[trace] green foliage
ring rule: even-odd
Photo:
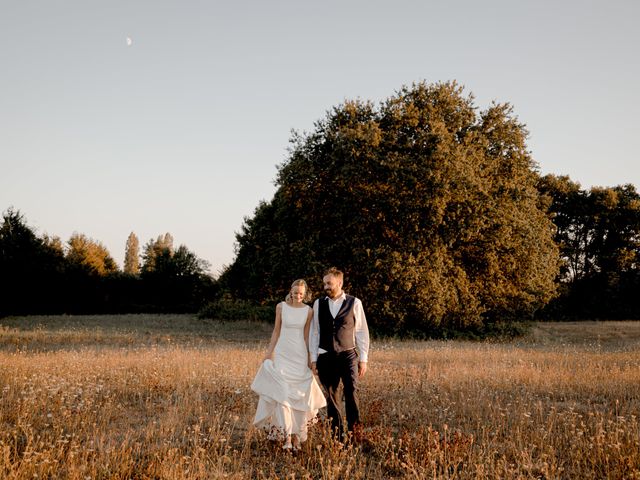
[[[538,188],[546,196],[557,227],[556,238],[562,260],[560,297],[550,305],[545,314],[549,316],[589,318],[640,318],[640,300],[637,294],[640,283],[640,196],[632,184],[606,188],[598,187],[585,190],[565,176],[546,175],[539,180]]]
[[[275,306],[257,305],[249,301],[237,300],[232,300],[224,297],[207,304],[199,311],[198,317],[204,319],[204,318],[227,321],[258,321],[273,322],[275,317]]]
[[[153,276],[183,278],[199,277],[205,275],[210,265],[204,260],[199,258],[184,245],[180,245],[174,252],[173,243],[173,239],[168,232],[164,237],[161,234],[156,241],[150,240],[145,247],[144,262],[142,269],[142,275],[148,277]]]
[[[58,238],[45,236],[41,238],[28,226],[24,217],[19,211],[10,208],[3,214],[0,229],[0,315],[11,313],[39,313],[41,304],[57,305],[61,295],[61,280],[64,274],[65,264],[61,243]]]
[[[103,276],[114,273],[118,271],[117,265],[105,246],[99,242],[89,238],[82,234],[74,233],[68,241],[68,250],[66,256],[67,261],[71,266],[82,269],[92,274]]]
[[[142,273],[148,273],[156,270],[156,263],[158,258],[163,256],[168,257],[173,257],[173,238],[170,233],[167,232],[164,236],[160,235],[155,241],[152,239],[144,246],[143,257]]]
[[[140,273],[139,250],[139,241],[137,237],[134,232],[131,232],[127,239],[125,251],[124,269],[124,273],[131,275],[137,275]]]
[[[461,330],[478,327],[489,321],[530,315],[554,296],[559,254],[553,240],[553,225],[547,216],[535,185],[537,177],[525,144],[527,133],[523,125],[517,122],[509,105],[495,104],[479,114],[471,96],[466,96],[456,83],[429,85],[421,83],[402,89],[377,107],[368,102],[348,101],[330,111],[309,134],[293,136],[289,160],[279,167],[277,190],[271,202],[259,204],[253,217],[246,220],[237,238],[236,260],[223,274],[220,281],[237,297],[258,300],[275,297],[295,278],[306,277],[318,293],[321,271],[334,264],[347,272],[347,290],[363,299],[375,327],[385,332]]]
[[[58,237],[45,235],[39,237],[27,224],[22,214],[13,208],[3,214],[0,226],[0,316],[8,314],[63,313],[73,314],[92,313],[158,312],[195,312],[207,301],[217,296],[217,285],[206,272],[209,265],[182,245],[174,253],[171,235],[161,236],[162,244],[168,246],[154,264],[159,267],[140,276],[119,272],[104,245],[81,234],[74,234],[69,241],[66,255],[62,242]]]
[[[160,236],[156,242],[150,241],[145,248],[144,263],[141,273],[141,277],[144,281],[147,293],[146,297],[149,304],[160,305],[168,302],[173,306],[172,311],[196,311],[211,297],[216,289],[214,282],[206,272],[209,267],[207,262],[199,258],[184,245],[180,245],[177,250],[173,250],[173,238],[167,233],[164,237]]]

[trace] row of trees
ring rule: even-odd
[[[637,293],[640,286],[640,197],[632,185],[584,190],[567,177],[540,174],[525,144],[528,133],[508,104],[495,103],[481,111],[459,85],[454,82],[434,84],[419,83],[402,89],[378,105],[363,101],[348,101],[330,110],[309,133],[293,135],[288,161],[279,166],[274,197],[260,204],[236,236],[236,258],[215,282],[206,273],[207,266],[183,245],[174,250],[171,234],[163,235],[141,247],[134,233],[128,237],[123,273],[119,271],[104,246],[82,235],[74,235],[64,247],[58,238],[37,237],[15,210],[5,214],[0,232],[1,310],[33,314],[35,305],[46,311],[193,311],[208,300],[224,296],[265,305],[283,298],[292,279],[306,278],[317,295],[321,290],[320,278],[325,268],[335,264],[347,273],[346,289],[365,300],[373,328],[389,333],[443,335],[453,331],[486,331],[502,323],[525,318],[640,318],[640,304]]]
[[[148,242],[140,256],[137,236],[132,232],[127,241],[124,272],[120,270],[104,245],[82,234],[74,233],[65,245],[58,237],[38,236],[27,224],[22,214],[13,209],[4,212],[0,229],[0,314],[129,312],[144,311],[196,311],[205,300],[212,297],[215,291],[215,283],[207,273],[208,265],[182,244],[174,250],[172,236],[168,233]]]
[[[640,319],[640,225],[640,196],[632,184],[612,187],[596,187],[586,190],[566,176],[546,175],[539,180],[538,188],[547,201],[556,229],[555,240],[559,248],[562,261],[558,278],[559,294],[545,309],[543,316],[550,318]]]

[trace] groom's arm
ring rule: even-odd
[[[367,367],[369,348],[369,334],[367,322],[362,303],[359,299],[356,298],[354,304],[355,330],[354,334],[355,338],[355,344],[359,354],[359,366],[358,364],[359,376],[362,377],[366,373]]]
[[[318,307],[318,300],[316,299],[313,306],[313,315],[310,328],[309,335],[309,350],[310,360],[312,364],[312,370],[316,373],[315,369],[315,365],[317,361],[318,356],[319,340],[319,330]]]

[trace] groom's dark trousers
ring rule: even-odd
[[[320,381],[326,391],[327,397],[327,416],[331,418],[332,430],[340,436],[343,431],[343,422],[339,407],[341,400],[337,394],[340,381],[342,380],[348,431],[353,432],[354,426],[360,423],[360,419],[357,395],[358,367],[358,357],[355,348],[341,352],[329,351],[318,356],[316,366]]]
[[[355,347],[355,315],[354,311],[355,297],[346,294],[344,300],[335,316],[331,312],[328,297],[320,298],[318,302],[319,347],[326,353],[319,353],[316,364],[319,378],[326,391],[327,401],[327,414],[332,420],[332,426],[336,434],[341,435],[344,431],[339,406],[342,400],[337,396],[339,383],[342,381],[348,430],[352,432],[360,420],[357,396],[358,370],[358,357]]]

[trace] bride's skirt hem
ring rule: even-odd
[[[316,380],[310,372],[300,378],[285,378],[284,373],[277,370],[272,360],[266,360],[262,364],[250,388],[260,396],[253,424],[258,428],[263,428],[268,431],[270,436],[274,435],[278,438],[293,434],[299,436],[301,442],[306,441],[308,425],[316,421],[318,410],[326,405],[326,399]]]
[[[318,421],[317,420],[318,409],[306,410],[298,410],[264,397],[260,397],[259,403],[253,423],[255,427],[266,431],[270,439],[275,440],[283,440],[289,435],[298,435],[300,442],[306,441],[308,427]]]

